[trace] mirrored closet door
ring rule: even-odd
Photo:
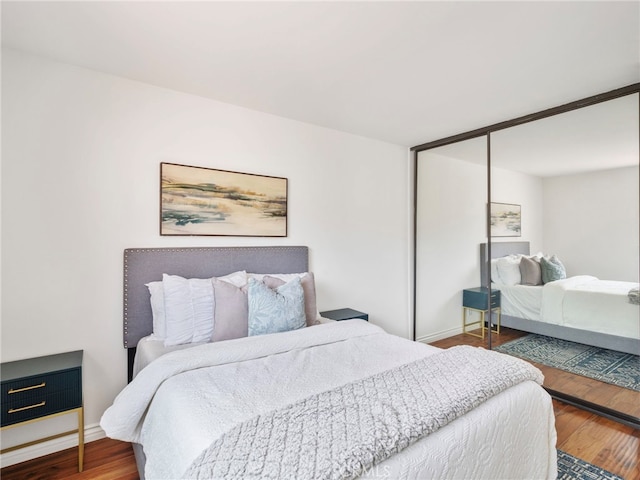
[[[497,348],[545,365],[545,387],[563,396],[575,398],[640,420],[640,393],[637,375],[640,364],[640,306],[629,303],[628,292],[638,285],[640,268],[639,213],[639,94],[635,93],[497,131],[491,134],[491,168],[492,238],[494,265],[501,293],[502,325],[529,333],[512,345]],[[522,253],[523,247],[528,255],[520,261],[504,257],[510,253]]]
[[[464,308],[466,290],[499,289],[501,334],[484,335],[484,346],[531,360],[545,372],[545,388],[555,397],[640,428],[640,306],[631,302],[629,292],[638,287],[640,268],[640,84],[634,84],[578,101],[414,147],[416,166],[415,193],[415,340],[429,342],[451,337],[463,331],[463,311],[472,316],[478,312]],[[488,297],[483,310],[493,312],[492,320],[495,325],[498,312],[488,309]]]

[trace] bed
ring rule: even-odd
[[[602,280],[590,275],[580,275],[552,281],[543,285],[522,285],[512,281],[494,283],[495,270],[491,272],[492,287],[501,290],[501,325],[515,329],[554,337],[594,346],[635,354],[640,354],[640,307],[629,300],[629,291],[638,287],[638,283],[607,280]],[[518,268],[517,259],[521,256],[530,256],[529,242],[496,242],[491,245],[492,269],[496,260],[505,260],[508,269]],[[486,268],[488,256],[486,244],[480,244],[481,268],[482,285],[486,285],[487,273]]]
[[[394,336],[363,320],[322,321],[290,331],[178,346],[165,351],[152,337],[154,326],[146,283],[160,280],[167,273],[195,279],[223,276],[239,270],[261,274],[296,274],[309,271],[307,247],[223,247],[219,248],[133,249],[125,250],[124,281],[124,344],[127,349],[139,348],[141,355],[130,354],[129,374],[133,378],[102,417],[101,425],[109,437],[132,442],[141,478],[440,478],[555,478],[557,474],[554,417],[550,396],[541,388],[541,373],[525,362],[506,355],[470,347],[460,347],[444,350]]]

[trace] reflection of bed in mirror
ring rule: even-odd
[[[501,325],[519,330],[553,337],[599,347],[640,355],[640,306],[629,301],[628,293],[633,287],[639,287],[637,283],[606,280],[601,280],[589,275],[581,275],[536,286],[492,284],[492,288],[501,289]],[[530,255],[530,242],[493,242],[491,246],[491,259],[495,260],[513,255]],[[480,245],[482,285],[486,285],[487,273],[487,244]],[[517,260],[512,267],[518,269]]]

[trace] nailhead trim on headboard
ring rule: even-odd
[[[239,270],[245,270],[255,273],[300,273],[309,270],[308,255],[308,248],[304,246],[267,246],[263,247],[208,247],[160,248],[140,248],[124,249],[123,300],[123,339],[125,348],[135,347],[141,338],[151,333],[153,325],[146,283],[162,279],[162,273],[176,274],[187,278],[206,278],[223,275]]]

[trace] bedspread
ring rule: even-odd
[[[542,373],[530,364],[515,358],[468,346],[458,346],[429,357],[306,398],[292,405],[253,418],[238,425],[221,436],[195,460],[183,477],[200,479],[217,478],[237,479],[260,478],[350,479],[369,471],[376,465],[471,410],[491,397],[519,383],[529,380],[542,384]]]
[[[151,363],[123,390],[103,416],[101,425],[109,437],[142,444],[147,458],[145,473],[147,479],[178,478],[211,443],[241,423],[323,392],[435,354],[441,349],[386,334],[381,328],[360,320],[350,320],[311,327],[291,332],[245,338],[203,345],[164,355]],[[555,478],[555,435],[553,409],[548,394],[534,382],[527,381],[491,398],[472,411],[380,464],[380,470],[369,471],[362,476],[397,478],[473,477],[478,478],[516,478],[525,472],[532,478]],[[505,455],[516,461],[504,462]]]
[[[541,319],[545,322],[573,328],[581,329],[633,338],[640,338],[640,327],[638,307],[628,302],[628,291],[637,284],[630,282],[603,280],[587,275],[581,275],[544,284]]]

